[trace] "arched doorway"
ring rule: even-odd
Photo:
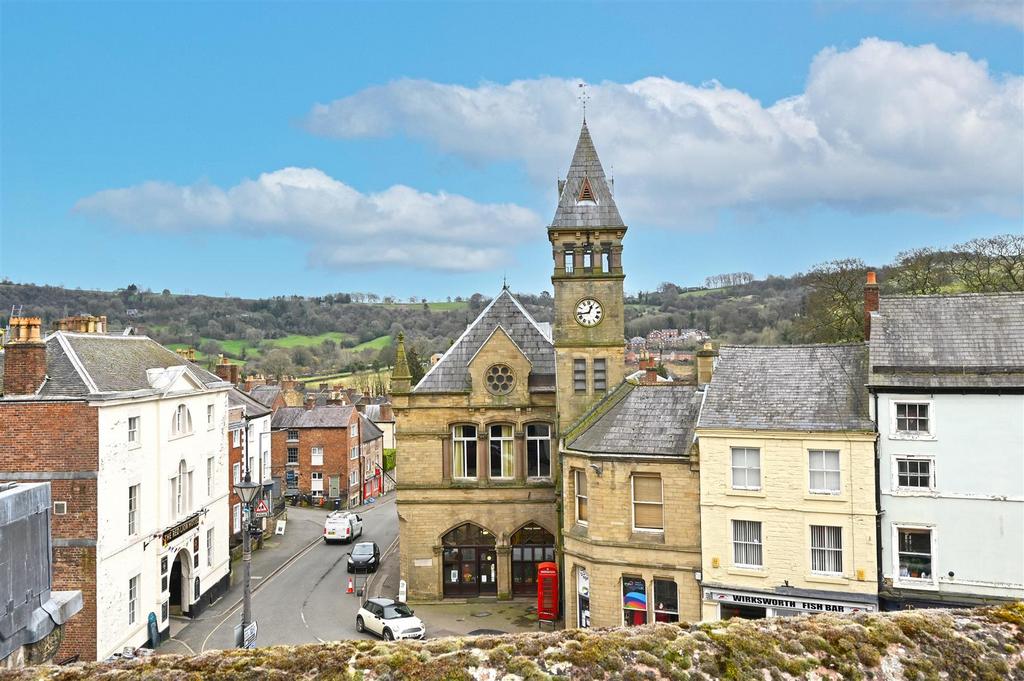
[[[187,615],[189,610],[191,587],[191,561],[187,550],[182,549],[177,554],[172,563],[168,581],[169,597],[169,611],[171,615]]]
[[[443,596],[448,597],[470,597],[482,595],[493,595],[497,593],[497,565],[494,534],[472,523],[466,523],[449,531],[442,537],[443,553]]]
[[[542,527],[534,524],[528,524],[513,534],[510,540],[511,548],[511,558],[512,590],[513,594],[537,596],[537,564],[555,560],[554,536]]]

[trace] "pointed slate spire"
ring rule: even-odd
[[[616,206],[610,187],[592,140],[587,124],[584,122],[565,181],[559,183],[559,202],[550,229],[611,228],[625,226]]]
[[[391,377],[391,393],[408,393],[411,388],[411,382],[412,378],[407,359],[404,344],[404,333],[399,332],[397,339],[395,362]]]

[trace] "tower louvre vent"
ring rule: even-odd
[[[596,203],[596,201],[594,193],[588,178],[584,177],[577,200],[578,202],[587,201]]]

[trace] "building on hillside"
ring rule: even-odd
[[[395,449],[395,416],[390,402],[380,402],[365,405],[361,412],[381,430],[383,435],[382,446],[385,449]]]
[[[363,488],[362,499],[366,499],[380,495],[385,491],[385,482],[383,454],[383,432],[372,421],[361,414],[360,419],[361,457],[363,473]]]
[[[82,608],[83,602],[81,590],[53,590],[50,521],[53,510],[49,483],[11,483],[0,483],[0,569],[0,669],[63,661],[54,659],[62,639],[63,625]]]
[[[240,543],[244,520],[244,510],[240,498],[235,494],[234,485],[243,480],[248,472],[252,481],[262,484],[263,488],[256,500],[263,499],[272,508],[279,495],[274,494],[274,479],[272,462],[271,409],[236,388],[231,388],[229,392],[229,424],[228,443],[230,472],[227,483],[231,513],[231,544]],[[259,524],[265,529],[267,519],[262,519]],[[280,481],[276,487],[281,487]]]
[[[1006,599],[1024,599],[1024,293],[880,297],[871,275],[865,290],[866,328],[870,350],[869,386],[875,407],[878,435],[878,481],[881,516],[880,535],[883,609],[972,605]]]
[[[330,405],[305,407],[283,407],[272,415],[272,467],[274,471],[284,471],[285,496],[310,495],[315,502],[330,502],[339,501],[342,506],[355,506],[362,503],[362,485],[360,481],[361,459],[361,425],[359,413],[354,407]]]
[[[597,404],[565,438],[560,454],[564,480],[563,546],[565,574],[564,589],[566,627],[630,626],[655,622],[693,621],[700,618],[700,595],[695,576],[701,568],[700,525],[700,474],[696,456],[692,456],[693,436],[703,394],[696,387],[660,382],[641,383],[630,378]]]
[[[697,426],[700,467],[700,498],[703,564],[702,579],[703,619],[747,618],[820,612],[877,611],[874,470],[875,429],[869,415],[866,349],[863,344],[763,347],[722,346]],[[698,361],[708,358],[709,347],[698,353]],[[708,372],[699,366],[698,373],[704,379]]]
[[[83,591],[83,610],[69,622],[58,656],[93,660],[148,643],[147,616],[154,612],[162,638],[168,636],[171,614],[194,616],[223,593],[228,584],[227,421],[229,384],[146,337],[55,332],[41,340],[39,318],[11,318],[12,337],[0,357],[3,385],[0,418],[0,481],[50,481],[54,506],[53,531],[54,589]]]

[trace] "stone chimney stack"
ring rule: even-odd
[[[879,311],[879,288],[874,271],[868,271],[866,277],[866,282],[864,288],[864,318],[863,322],[864,336],[865,341],[870,340],[871,328],[871,313]]]
[[[703,348],[696,352],[697,384],[700,387],[707,385],[711,381],[714,369],[714,363],[719,353],[714,348],[712,342],[708,341],[704,343]]]
[[[218,363],[215,368],[215,374],[222,380],[237,386],[240,379],[240,367],[236,364],[231,363],[223,354],[220,354]]]
[[[10,336],[5,347],[3,390],[4,395],[33,395],[40,388],[46,376],[46,347],[40,335],[41,321],[39,317],[11,317],[10,322]]]

